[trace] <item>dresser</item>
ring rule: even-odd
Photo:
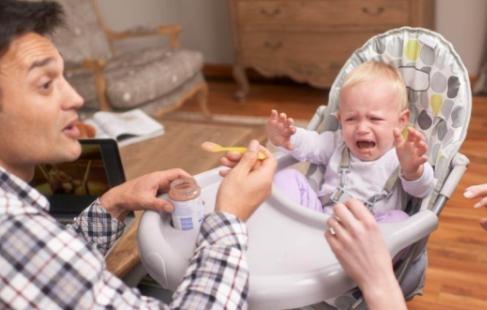
[[[406,25],[432,28],[434,23],[434,0],[260,0],[229,0],[232,23],[235,52],[235,63],[233,69],[233,74],[239,88],[235,95],[238,100],[245,100],[249,92],[249,84],[246,72],[246,68],[253,68],[266,77],[287,76],[296,81],[308,83],[319,88],[329,88],[344,63],[353,52],[374,35],[390,29]]]

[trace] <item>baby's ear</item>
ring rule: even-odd
[[[405,128],[408,125],[409,121],[410,113],[409,109],[406,109],[400,112],[399,121],[400,126],[401,130]]]

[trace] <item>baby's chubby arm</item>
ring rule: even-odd
[[[427,161],[427,155],[426,155],[428,148],[424,137],[420,132],[413,128],[407,128],[408,134],[405,140],[402,136],[400,130],[396,128],[394,131],[394,140],[397,154],[401,168],[401,173],[404,179],[408,181],[412,181],[418,179],[423,175],[424,165]]]
[[[272,144],[279,147],[283,147],[289,150],[293,150],[293,146],[291,142],[291,136],[296,133],[296,128],[294,125],[294,121],[292,118],[288,118],[284,112],[279,114],[277,110],[272,110],[270,116],[267,121],[266,126],[266,133],[268,138]]]

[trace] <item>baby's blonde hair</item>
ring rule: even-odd
[[[399,103],[399,107],[401,111],[408,108],[407,90],[401,75],[397,69],[392,65],[376,61],[369,61],[359,65],[351,71],[345,79],[341,90],[342,92],[346,89],[361,83],[371,81],[376,78],[382,78],[390,82],[390,85],[397,97]]]

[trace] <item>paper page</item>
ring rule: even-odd
[[[93,118],[99,127],[110,136],[118,139],[123,138],[127,138],[131,136],[139,136],[150,135],[162,130],[163,130],[163,126],[139,109],[135,109],[130,111],[119,113],[101,111],[94,114]]]

